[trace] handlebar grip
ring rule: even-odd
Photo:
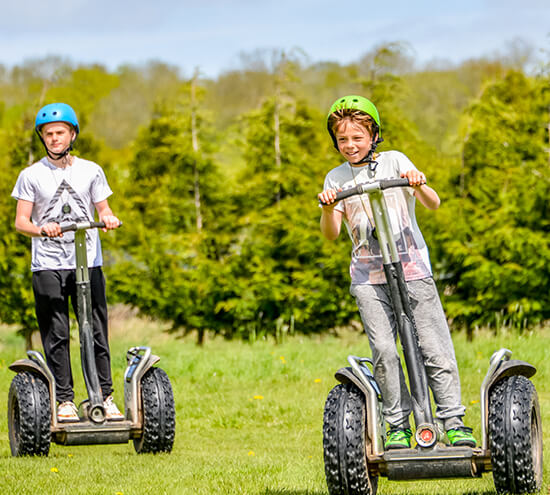
[[[382,190],[387,189],[395,187],[405,187],[409,186],[409,181],[406,177],[404,178],[388,179],[384,179],[379,181],[381,191]]]
[[[64,233],[70,231],[74,231],[79,230],[79,227],[83,224],[71,223],[73,224],[68,224],[61,227],[61,232]],[[101,221],[102,222],[85,222],[86,226],[84,227],[85,229],[92,228],[103,228],[105,227],[105,223]]]
[[[361,194],[363,191],[361,185],[357,185],[357,186],[341,191],[337,192],[335,201],[339,201],[341,200],[357,194]]]

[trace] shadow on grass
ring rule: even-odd
[[[258,495],[327,495],[327,491],[300,490],[275,489],[269,489],[269,488],[262,491],[258,492]]]
[[[296,490],[278,489],[266,489],[263,491],[258,492],[258,495],[327,495],[327,491]],[[483,490],[481,491],[471,491],[465,492],[461,495],[494,495],[497,493],[493,490]],[[415,492],[411,491],[406,494],[409,495],[425,495],[426,492]]]
[[[470,491],[462,492],[461,495],[496,495],[496,491],[494,490],[482,490],[480,491],[476,490],[474,491]],[[425,495],[428,493],[435,493],[431,490],[427,491],[421,491],[417,492],[413,491],[407,491],[407,495]],[[378,494],[382,495],[379,491]]]

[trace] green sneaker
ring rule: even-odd
[[[465,446],[474,448],[478,444],[472,434],[472,428],[467,427],[463,426],[464,427],[460,427],[447,430],[447,436],[450,442],[451,446]]]
[[[392,427],[388,432],[386,441],[384,446],[386,450],[393,449],[402,449],[411,447],[411,442],[412,432],[410,428],[406,428]]]

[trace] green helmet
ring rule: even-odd
[[[377,108],[371,101],[364,97],[357,95],[349,95],[337,99],[331,107],[327,117],[327,128],[336,148],[337,148],[336,138],[332,130],[329,125],[329,118],[333,112],[343,109],[356,109],[365,113],[372,117],[378,127],[377,131],[380,135],[380,127],[381,127],[379,114]]]

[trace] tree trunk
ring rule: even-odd
[[[198,164],[199,145],[197,123],[197,111],[196,86],[199,72],[196,68],[191,84],[191,124],[192,146],[195,155],[194,166],[194,199],[196,214],[196,227],[198,232],[201,232],[203,225],[201,207],[201,201]]]
[[[277,173],[276,194],[276,202],[279,203],[281,198],[281,186],[280,182],[281,172],[281,160],[280,137],[280,84],[279,77],[277,77],[276,82],[274,109],[274,141],[275,163]]]
[[[32,344],[32,337],[34,330],[32,329],[27,329],[24,334],[25,338],[25,345],[26,351],[32,350],[33,345]]]

